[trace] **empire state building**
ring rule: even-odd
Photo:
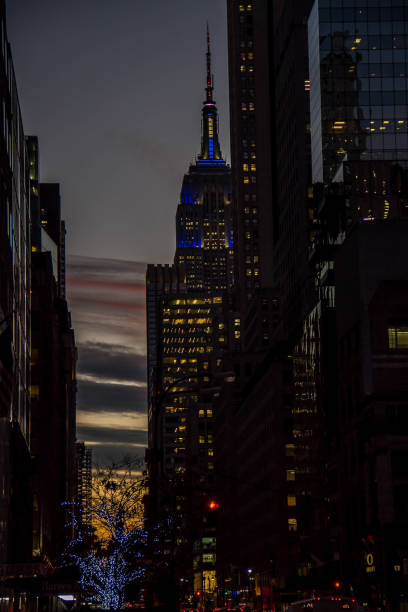
[[[231,191],[231,171],[222,156],[218,136],[218,116],[217,109],[213,96],[213,78],[211,67],[210,36],[207,28],[207,47],[206,96],[202,111],[202,134],[201,151],[194,164],[190,165],[188,173],[184,176],[176,218],[177,247],[174,262],[184,266],[186,286],[188,290],[194,289],[208,293],[223,291],[231,287],[233,280],[233,249]]]

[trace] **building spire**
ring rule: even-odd
[[[211,70],[211,58],[210,39],[209,26],[207,21],[207,51],[206,55],[207,65],[207,71],[206,98],[206,102],[212,102],[213,96],[213,78]]]
[[[213,76],[211,70],[211,52],[209,27],[207,21],[206,38],[207,45],[206,60],[206,97],[202,112],[202,134],[201,153],[198,157],[197,166],[206,166],[210,165],[214,166],[225,165],[225,161],[222,157],[218,137],[218,122],[217,109],[213,97]]]

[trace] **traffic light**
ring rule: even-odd
[[[335,580],[333,584],[333,585],[336,590],[339,590],[341,587],[341,582],[339,580]]]
[[[210,511],[214,511],[219,509],[219,505],[217,501],[213,499],[212,499],[208,501],[207,506]]]

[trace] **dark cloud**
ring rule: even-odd
[[[113,259],[95,258],[70,255],[68,262],[68,285],[75,287],[93,287],[97,289],[104,289],[108,290],[116,288],[126,292],[144,292],[146,268],[146,264]]]
[[[144,431],[120,429],[113,430],[107,427],[100,427],[96,426],[82,426],[78,428],[78,439],[85,440],[91,442],[109,443],[111,442],[125,444],[137,444],[146,445],[147,441],[147,432]]]
[[[136,353],[132,353],[127,349],[118,345],[112,345],[101,343],[86,343],[81,346],[79,354],[78,369],[82,374],[88,374],[100,377],[127,381],[132,380],[139,382],[145,382],[146,378],[146,359],[145,355],[140,355]]]
[[[131,353],[146,354],[145,327],[145,264],[119,260],[91,258],[77,256],[68,258],[67,277],[67,293],[73,318],[80,357],[82,348],[88,344],[108,344],[126,347]]]
[[[99,384],[82,380],[78,383],[78,392],[77,401],[78,411],[91,411],[97,413],[103,410],[120,413],[133,411],[142,414],[146,414],[147,398],[147,393],[146,388],[129,387],[116,385]]]
[[[131,451],[143,456],[144,450],[133,445],[145,445],[147,422],[146,364],[145,313],[145,264],[120,260],[77,257],[69,257],[67,271],[67,291],[78,348],[77,378],[78,382],[77,409],[77,437],[91,444],[95,456],[99,462],[112,458],[118,460]]]

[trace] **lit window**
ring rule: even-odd
[[[295,470],[286,470],[286,480],[289,481],[294,481],[295,479]]]
[[[297,519],[295,518],[288,518],[288,530],[291,531],[297,531]]]
[[[249,176],[244,176],[243,181],[244,184],[249,184]]]
[[[256,165],[255,163],[251,163],[251,171],[254,172],[256,171]]]
[[[388,327],[388,333],[389,349],[408,349],[408,324],[401,324]]]
[[[213,416],[213,410],[211,409],[207,409],[207,418],[212,418]]]
[[[40,393],[39,385],[35,384],[33,385],[31,385],[30,391],[30,395],[31,399],[39,399]]]
[[[202,409],[200,409],[199,412],[199,417],[204,417],[205,415],[205,411]]]
[[[296,496],[292,495],[288,495],[287,498],[287,505],[290,506],[296,506]]]
[[[295,445],[293,444],[286,444],[285,447],[285,452],[286,456],[294,456],[295,454]]]
[[[243,74],[246,70],[246,67],[243,63],[240,67],[241,74],[242,72]]]
[[[208,456],[209,456],[213,457],[214,455],[214,453],[213,448],[208,448]]]
[[[205,443],[205,436],[203,435],[199,435],[199,443],[201,444]]]
[[[245,163],[242,165],[243,169],[244,172],[248,172],[249,168],[249,165],[246,163]]]
[[[247,110],[247,106],[245,102],[241,103],[241,109],[242,111],[246,111]]]

